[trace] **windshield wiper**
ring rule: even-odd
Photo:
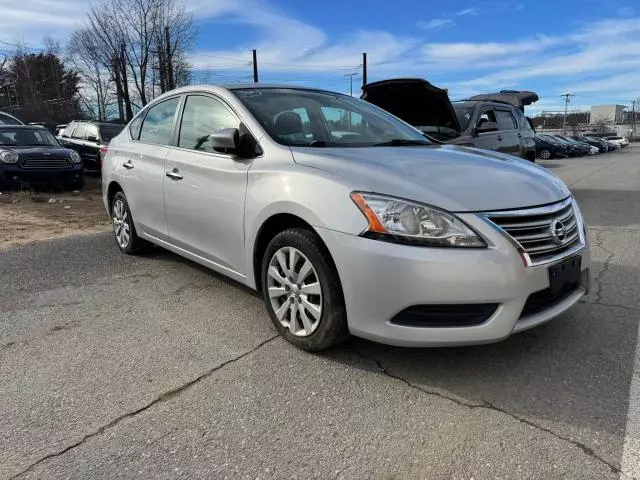
[[[374,147],[385,146],[408,146],[429,145],[433,145],[429,142],[419,140],[405,139],[391,139],[391,140],[374,144],[373,145]]]
[[[326,147],[339,147],[344,146],[337,143],[329,141],[320,140],[316,140],[307,145],[310,147],[315,147],[319,148]]]

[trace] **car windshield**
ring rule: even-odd
[[[454,110],[460,125],[461,130],[465,130],[467,127],[472,117],[473,113],[473,107],[468,107],[456,106],[454,103]]]
[[[57,141],[49,131],[45,129],[37,129],[9,128],[4,127],[0,129],[0,147],[5,146],[13,146],[24,147],[28,146],[51,147],[58,147],[59,145]]]
[[[122,131],[124,127],[120,125],[101,125],[100,128],[101,139],[105,142],[109,142],[112,138],[116,136]]]
[[[364,101],[340,94],[321,91],[283,88],[248,88],[231,90],[250,111],[271,137],[280,144],[291,146],[330,147],[354,147],[427,145],[431,144],[420,132],[381,109]]]

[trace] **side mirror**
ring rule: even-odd
[[[214,133],[209,136],[209,140],[212,148],[217,149],[231,150],[235,150],[238,146],[239,142],[239,133],[238,129],[234,128],[229,128],[225,129],[222,129]]]
[[[485,122],[478,126],[477,126],[475,130],[477,134],[487,133],[491,132],[495,132],[499,130],[498,125],[496,122]]]
[[[96,143],[98,142],[98,138],[95,136],[88,136],[86,139],[87,141]]]

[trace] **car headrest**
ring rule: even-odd
[[[287,135],[294,134],[303,133],[302,120],[299,114],[291,111],[287,111],[280,114],[276,120],[274,125],[276,134],[281,135]]]

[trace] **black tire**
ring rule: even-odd
[[[261,273],[263,297],[271,319],[277,330],[285,339],[298,348],[311,352],[320,351],[336,345],[349,337],[346,312],[341,284],[338,275],[334,262],[319,238],[314,232],[301,228],[292,228],[277,234],[269,243],[265,251],[262,261]],[[270,261],[281,247],[293,247],[302,253],[311,263],[317,275],[317,279],[322,290],[322,308],[318,324],[314,331],[309,336],[295,336],[289,329],[280,323],[272,305],[268,289],[268,272]]]
[[[134,255],[142,252],[148,249],[150,243],[137,235],[133,219],[125,194],[121,191],[119,191],[113,197],[110,210],[114,232],[114,237],[120,250],[127,254]],[[114,219],[118,210],[117,202],[121,202],[126,212],[126,216],[124,220],[128,227],[129,239],[126,244],[122,244],[118,238],[116,231],[117,229]]]
[[[544,149],[540,151],[539,156],[542,159],[546,159],[544,160],[551,159],[553,156],[550,150],[546,149]]]
[[[83,175],[80,179],[70,183],[69,186],[72,190],[82,191],[84,188],[84,177]]]

